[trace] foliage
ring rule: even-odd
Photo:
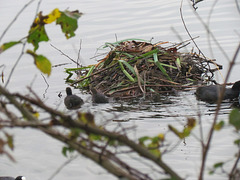
[[[141,162],[142,157],[146,160],[152,162],[164,172],[168,179],[184,179],[170,167],[162,158],[167,151],[163,151],[166,146],[166,135],[161,133],[153,137],[147,136],[141,137],[136,141],[129,138],[124,131],[110,131],[96,122],[93,113],[77,112],[67,115],[62,112],[52,108],[44,103],[37,95],[33,93],[35,98],[31,98],[25,95],[9,92],[7,89],[0,86],[0,95],[3,97],[0,102],[0,109],[5,119],[0,119],[0,129],[3,134],[0,138],[0,154],[4,154],[14,161],[14,159],[6,149],[14,150],[14,143],[13,136],[3,130],[6,127],[29,127],[37,129],[66,144],[62,149],[62,154],[67,157],[75,151],[92,160],[117,177],[129,179],[153,179],[151,175],[140,171],[136,167],[132,167],[129,163],[122,160],[120,154],[135,154]],[[60,11],[57,8],[47,15],[43,16],[41,12],[37,16],[32,25],[26,38],[16,41],[5,43],[0,47],[0,53],[18,44],[31,43],[35,49],[27,50],[26,53],[32,56],[35,64],[40,71],[49,76],[51,73],[51,62],[44,56],[36,53],[40,42],[47,41],[50,39],[45,30],[45,25],[55,22],[61,26],[62,31],[65,35],[67,39],[73,37],[77,28],[77,19],[82,15],[77,11]],[[131,63],[141,59],[147,59],[147,62],[154,63],[168,81],[174,81],[169,75],[167,69],[180,70],[185,65],[181,57],[174,58],[172,62],[176,66],[166,63],[160,62],[161,55],[166,53],[152,47],[149,44],[140,50],[145,53],[135,56],[130,52],[116,51],[115,57],[119,63],[111,62],[109,57],[114,54],[109,54],[98,66],[108,65],[112,66],[119,65],[117,69],[123,72],[130,82],[143,83],[143,79],[139,74],[139,68]],[[169,132],[174,134],[181,140],[193,135],[192,131],[197,125],[197,119],[189,116],[182,130],[178,130],[175,126],[169,125]],[[85,67],[68,69],[66,71],[69,75],[66,80],[70,82],[74,71],[81,71],[83,78],[78,84],[81,87],[87,87],[90,82],[89,77],[93,75],[98,65],[94,65]],[[235,128],[237,137],[234,143],[239,149],[240,145],[239,128],[240,130],[240,114],[238,109],[233,109],[229,116],[229,125]],[[230,179],[235,177],[240,156],[240,150],[236,155],[235,161],[232,170],[228,175]],[[214,164],[212,169],[210,170],[210,174],[216,173],[219,169],[223,170],[226,163],[221,161]],[[226,124],[222,121],[219,122],[213,121],[213,130],[217,131],[221,131]],[[106,47],[114,48],[127,40],[125,40],[114,43],[105,43]],[[202,138],[201,140],[203,155],[208,151],[209,148]],[[48,116],[48,118],[40,119],[39,112],[44,111]],[[186,73],[191,73],[192,65],[187,69]],[[16,115],[16,110],[20,111],[20,115]],[[126,57],[131,59],[125,62]],[[171,48],[170,53],[175,50]],[[120,82],[118,86],[123,85]],[[204,172],[203,168],[200,173]],[[164,173],[160,172],[161,176]],[[194,1],[197,3],[201,1]]]
[[[47,57],[37,54],[36,52],[39,47],[39,43],[45,41],[49,41],[49,38],[45,29],[45,26],[54,22],[56,22],[56,24],[61,26],[62,31],[65,35],[67,39],[71,38],[71,37],[75,36],[75,32],[78,27],[77,21],[79,17],[83,14],[77,11],[67,11],[69,10],[61,11],[57,8],[47,15],[42,15],[42,11],[41,13],[40,11],[32,24],[27,36],[18,41],[13,41],[5,43],[0,46],[0,53],[1,53],[14,46],[18,44],[22,44],[29,43],[33,45],[34,49],[32,50],[27,49],[26,53],[31,55],[34,59],[34,63],[39,70],[43,73],[48,75],[48,77],[51,73],[51,64]]]
[[[233,109],[229,115],[229,123],[235,127],[238,132],[240,129],[240,113],[238,109],[234,109],[234,111]]]

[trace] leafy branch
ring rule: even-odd
[[[15,46],[16,45],[21,44],[25,47],[25,43],[32,44],[34,48],[33,50],[27,50],[26,53],[31,55],[34,59],[34,63],[39,70],[43,73],[48,75],[48,77],[51,73],[51,63],[48,59],[48,58],[42,55],[37,54],[36,52],[39,47],[39,43],[45,41],[49,41],[49,38],[45,29],[45,26],[54,22],[57,24],[55,25],[60,25],[61,27],[62,32],[64,33],[66,38],[68,39],[75,36],[75,32],[78,27],[77,19],[81,17],[82,13],[76,10],[77,11],[67,11],[69,10],[61,11],[57,8],[47,15],[43,15],[41,11],[37,15],[37,16],[32,24],[27,36],[19,40],[15,41],[6,42],[0,46],[0,54],[5,51]],[[21,13],[25,8],[28,4],[24,6],[24,8],[18,13]],[[5,33],[5,30],[1,37],[1,39],[6,32]],[[10,27],[11,23],[6,30],[7,31]],[[22,55],[25,52],[23,51]],[[33,1],[29,2],[30,3]]]

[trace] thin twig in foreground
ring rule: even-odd
[[[25,52],[24,51],[26,43],[27,42],[24,42],[22,48],[21,52],[19,56],[11,70],[8,78],[6,82],[5,87],[6,88],[9,83],[14,71],[20,60],[24,54]]]
[[[77,155],[73,157],[72,157],[66,161],[52,174],[50,178],[48,178],[48,180],[52,180],[62,169],[74,160],[79,156]]]
[[[18,12],[14,18],[3,32],[1,36],[0,37],[0,43],[2,39],[6,33],[17,19],[22,12],[34,1],[36,0],[31,0],[26,4],[25,4],[23,8]]]

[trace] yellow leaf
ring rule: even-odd
[[[33,56],[34,58],[34,62],[38,69],[43,73],[48,75],[48,77],[51,73],[51,63],[46,57],[42,55],[38,55],[32,51],[31,50],[27,50],[27,53]]]
[[[158,133],[158,138],[162,141],[164,141],[165,137],[165,135],[161,133],[159,135]]]
[[[218,131],[221,130],[224,126],[224,121],[220,121],[220,122],[214,125],[214,130]]]
[[[60,13],[59,9],[55,8],[57,9],[55,9],[49,14],[48,15],[43,21],[45,22],[43,23],[50,24],[51,23],[61,16],[61,11]]]
[[[79,121],[80,121],[86,124],[91,124],[89,125],[95,126],[94,116],[90,113],[86,113],[82,112],[80,113],[79,111],[78,116]]]

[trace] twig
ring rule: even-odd
[[[39,10],[42,0],[39,0],[36,10],[35,16],[33,22],[34,22],[38,15]]]
[[[14,94],[22,99],[27,100],[31,103],[43,109],[52,115],[52,117],[57,116],[62,120],[59,121],[55,118],[56,123],[64,127],[69,128],[73,128],[71,127],[83,129],[88,133],[92,133],[98,135],[105,136],[111,139],[116,140],[124,144],[135,151],[140,155],[152,161],[159,166],[168,174],[173,178],[177,180],[183,179],[171,169],[168,165],[163,162],[161,158],[157,157],[150,152],[144,147],[140,146],[133,141],[129,139],[126,135],[122,135],[118,133],[110,132],[100,128],[93,126],[86,125],[86,124],[79,121],[74,121],[71,117],[64,114],[51,108],[46,105],[41,101],[37,101],[33,99],[19,94]],[[99,154],[94,153],[94,152],[87,149],[81,148],[78,143],[62,135],[57,131],[53,129],[48,127],[44,128],[45,127],[40,127],[39,129],[51,136],[67,144],[71,147],[75,149],[85,156],[91,159],[97,163],[99,163]],[[41,124],[36,118],[17,101],[15,99],[14,95],[10,93],[0,86],[0,90],[1,94],[5,96],[30,122],[34,122],[37,124]],[[126,173],[119,168],[115,169],[116,167],[111,161],[106,158],[102,157],[102,161],[101,166],[105,168],[109,171],[117,176],[122,175],[130,178],[128,179],[137,179],[132,177],[132,175]]]
[[[53,68],[66,65],[70,64],[72,63],[59,63],[61,64],[52,65],[52,69]]]
[[[5,87],[6,88],[9,83],[15,69],[23,55],[25,53],[24,50],[26,43],[27,42],[24,42],[22,48],[21,52],[19,56],[11,70],[8,78],[6,82]]]
[[[25,4],[23,8],[18,12],[14,18],[3,32],[1,36],[0,37],[0,43],[2,39],[6,33],[17,19],[22,12],[34,1],[36,0],[31,0],[26,4]]]
[[[204,59],[207,59],[196,43],[194,39],[190,33],[188,29],[184,20],[182,10],[182,6],[183,0],[181,1],[180,12],[181,20],[182,20],[184,27],[188,35],[196,47],[200,53],[201,54],[203,55]]]
[[[113,67],[119,63],[115,63],[117,64],[114,64],[104,69],[103,69],[91,74],[91,75],[88,76],[76,81],[71,84],[72,87],[73,85],[80,82],[93,76],[105,71]]]
[[[235,162],[229,175],[229,179],[234,179],[234,174],[236,170],[238,164],[240,160],[240,149],[239,149],[237,157]]]
[[[73,157],[72,157],[66,161],[52,174],[50,178],[48,178],[48,180],[52,180],[62,169],[74,160],[79,156],[77,155]]]
[[[208,33],[209,33],[218,47],[221,51],[225,57],[230,63],[231,59],[225,51],[217,40],[213,33],[211,31],[208,26],[202,19],[196,11],[193,11],[193,12],[195,15],[199,20]]]
[[[239,13],[240,15],[240,2],[237,0],[235,0],[236,6]]]
[[[63,55],[73,62],[74,63],[78,65],[76,66],[80,66],[80,64],[66,54],[56,47],[54,45],[50,44],[52,47],[61,53],[61,55]]]
[[[213,12],[214,8],[218,1],[219,0],[215,0],[212,6],[211,7],[207,20],[207,26],[209,27],[210,26],[210,22],[211,16]],[[213,50],[211,44],[210,38],[210,34],[208,33],[207,32],[207,37],[209,46],[209,50],[212,56],[213,57],[214,57],[213,54]]]
[[[45,96],[49,87],[49,85],[46,79],[42,73],[41,74],[47,86],[43,95],[43,98],[45,98]]]
[[[79,66],[79,64],[82,64],[80,61],[81,47],[82,43],[82,39],[80,39],[80,45],[78,53],[77,64],[77,69]]]
[[[223,88],[221,89],[220,94],[218,101],[217,106],[215,113],[214,119],[210,130],[208,135],[208,139],[206,145],[203,144],[203,145],[202,149],[203,147],[202,162],[199,176],[199,180],[202,180],[203,178],[204,171],[205,169],[205,165],[208,153],[210,146],[210,145],[214,131],[215,123],[216,125],[217,121],[218,114],[220,110],[222,100],[224,95],[226,82],[228,81],[231,71],[235,62],[237,58],[237,56],[240,50],[240,42],[239,44],[232,60],[229,65],[229,70],[228,68],[227,74],[225,79]]]

